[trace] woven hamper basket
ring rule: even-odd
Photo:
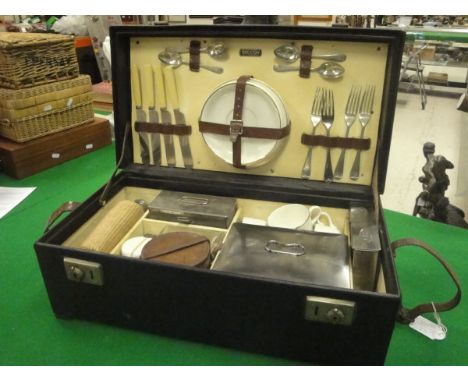
[[[8,121],[4,120],[0,121],[0,135],[17,142],[24,142],[42,136],[70,128],[92,121],[94,118],[94,114],[92,106],[92,96],[89,92],[89,101],[84,102],[61,109],[55,110],[37,115],[23,118],[13,121]]]
[[[29,33],[18,33],[0,32],[0,87],[15,89],[26,87],[34,86],[55,81],[72,78],[78,76],[79,70],[74,43],[74,38],[71,36],[51,34]]]
[[[17,110],[40,105],[49,102],[58,100],[92,91],[92,86],[90,76],[86,75],[81,75],[73,79],[49,83],[47,84],[28,88],[18,89],[4,89],[0,88],[0,109],[13,109]]]

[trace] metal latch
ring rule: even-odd
[[[238,137],[239,136],[243,134],[243,122],[242,120],[232,119],[230,123],[230,139],[233,143],[237,141]]]
[[[324,297],[310,296],[306,296],[305,313],[305,319],[311,321],[315,321],[340,325],[349,326],[352,324],[355,314],[355,302]]]
[[[70,258],[64,258],[64,265],[66,274],[68,279],[76,282],[85,283],[101,286],[103,285],[103,275],[102,268],[101,264],[93,262],[78,259]]]

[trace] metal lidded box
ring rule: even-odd
[[[401,31],[263,26],[201,26],[111,27],[116,156],[120,172],[46,233],[34,244],[53,311],[58,318],[89,320],[189,340],[321,364],[384,364],[401,298],[395,268],[379,197],[384,189],[404,37]],[[318,207],[331,218],[342,243],[348,243],[341,270],[351,281],[346,287],[325,281],[316,283],[214,269],[239,226],[249,236],[248,225],[253,221],[268,223],[273,211],[293,205],[311,212]],[[237,210],[226,228],[150,216],[145,206],[168,191],[235,199]],[[130,240],[154,240],[177,231],[192,233],[186,247],[175,242],[158,252],[158,257],[209,241],[212,259],[210,267],[194,267],[122,256],[122,246]],[[366,275],[354,265],[349,212],[358,207],[372,213],[372,231],[381,243],[372,267],[367,266],[367,283],[353,283],[354,270],[362,280]],[[278,235],[274,244],[265,242],[265,256],[285,255],[283,249],[302,248],[300,243],[278,243],[284,236]],[[91,236],[96,243],[105,237],[109,250],[90,249],[85,246]],[[317,229],[319,223],[306,221],[293,231],[300,242],[302,229]],[[269,227],[250,226],[268,236]],[[356,117],[349,130],[345,114]],[[296,216],[288,212],[280,225]],[[343,152],[343,171],[338,167]]]
[[[190,193],[184,193],[164,190],[148,205],[149,213],[148,217],[161,220],[181,222],[187,224],[192,224],[210,226],[222,228],[228,228],[236,211],[236,202],[234,198],[230,198],[208,195],[194,195]]]

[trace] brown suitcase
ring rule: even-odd
[[[27,177],[54,166],[105,146],[111,144],[111,133],[109,123],[106,119],[96,118],[93,122],[23,143],[16,143],[0,136],[0,164],[3,170],[6,174],[15,178],[20,179]]]

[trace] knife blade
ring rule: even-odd
[[[171,120],[172,120],[170,112],[167,109],[167,103],[166,96],[164,79],[162,70],[161,66],[156,66],[155,71],[155,77],[156,93],[159,100],[160,107],[161,121],[164,124],[171,124]],[[173,135],[169,134],[163,134],[165,150],[166,154],[167,165],[170,167],[175,167],[176,162],[175,159],[175,151],[173,139]]]
[[[136,65],[132,65],[131,69],[131,73],[132,91],[134,98],[136,113],[136,121],[141,122],[146,122],[146,114],[142,107],[142,99],[140,81],[139,70]],[[142,132],[139,132],[140,152],[142,163],[145,165],[149,164],[150,160],[149,155],[149,147],[147,139],[145,136],[146,134]]]
[[[147,64],[143,66],[142,74],[143,74],[142,88],[144,97],[144,100],[148,107],[148,118],[150,123],[157,123],[159,119],[157,113],[155,109],[155,94],[153,80],[153,71],[151,65]],[[155,133],[147,133],[151,147],[150,156],[154,165],[160,165],[161,161],[160,142],[160,138],[159,134]]]
[[[180,124],[184,125],[186,124],[184,115],[180,109],[178,94],[175,79],[174,70],[172,66],[168,66],[164,68],[164,80],[166,85],[166,89],[168,97],[173,109],[176,124]],[[189,168],[193,168],[193,161],[190,147],[188,137],[187,135],[180,135],[179,140],[183,158],[184,163],[184,167]]]

